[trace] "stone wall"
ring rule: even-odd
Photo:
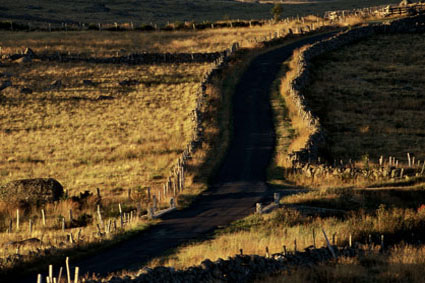
[[[277,274],[282,271],[288,270],[296,266],[311,266],[318,263],[330,261],[334,257],[327,248],[320,248],[316,249],[308,248],[303,252],[279,253],[268,256],[250,255],[236,255],[225,260],[219,259],[215,261],[205,260],[199,265],[182,270],[175,270],[170,267],[143,268],[136,276],[115,277],[101,280],[85,280],[89,283],[108,282],[112,283],[131,282],[183,282],[187,283],[196,282],[251,282],[255,279],[270,275]],[[364,253],[364,250],[346,247],[339,248],[334,245],[333,250],[337,256],[353,257]]]

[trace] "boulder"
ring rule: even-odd
[[[25,56],[30,58],[33,59],[37,57],[33,50],[29,48],[26,48],[24,52],[24,54]]]
[[[32,89],[25,87],[21,89],[21,93],[24,94],[32,94],[33,93]]]
[[[32,62],[32,58],[27,56],[23,56],[23,57],[17,59],[12,62],[14,62],[20,64],[30,63]]]
[[[10,203],[22,205],[40,205],[46,203],[53,202],[58,200],[62,197],[64,193],[63,186],[56,180],[52,178],[37,178],[35,179],[25,179],[12,181],[0,187],[0,201],[4,201]]]
[[[12,84],[10,80],[8,80],[4,82],[0,85],[0,91],[2,91],[2,90],[7,88],[8,87],[12,86]]]

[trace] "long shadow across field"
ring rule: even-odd
[[[283,62],[292,55],[293,50],[303,45],[315,42],[333,35],[325,34],[304,39],[263,54],[255,58],[245,72],[236,88],[233,99],[233,122],[234,136],[227,155],[217,176],[215,185],[211,187],[188,208],[180,211],[176,211],[162,217],[163,221],[138,235],[109,249],[100,252],[95,256],[74,263],[84,273],[89,272],[103,274],[124,269],[134,269],[139,268],[150,259],[191,240],[209,236],[217,227],[226,225],[253,212],[255,204],[263,199],[267,195],[266,174],[266,169],[273,155],[275,140],[271,105],[269,96],[272,83],[276,78]]]

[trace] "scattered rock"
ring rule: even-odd
[[[112,100],[115,98],[111,96],[99,95],[101,96],[97,97],[97,100]]]
[[[0,87],[0,91],[1,91],[7,88],[8,87],[12,86],[12,82],[10,80],[6,80],[8,81],[3,82],[1,86]]]
[[[56,180],[52,178],[37,178],[35,179],[28,179],[16,180],[8,183],[0,187],[0,200],[5,202],[17,204],[22,205],[40,205],[45,203],[57,201],[62,197],[64,193],[63,186]]]
[[[41,243],[41,240],[37,238],[31,238],[27,239],[19,241],[12,241],[8,242],[3,245],[4,247],[11,246],[15,247],[30,244],[37,244]]]
[[[61,80],[57,80],[53,82],[47,89],[48,90],[60,89],[62,86],[62,82]]]
[[[25,87],[21,89],[21,93],[24,94],[32,94],[33,93],[32,89]]]
[[[0,78],[9,78],[13,75],[11,73],[3,72],[5,73],[0,73]]]
[[[28,48],[26,48],[24,52],[25,57],[27,57],[32,59],[37,58],[36,54],[34,53],[32,49]]]
[[[13,61],[14,62],[20,64],[31,63],[32,61],[32,59],[30,57],[24,56],[20,58]]]
[[[8,58],[6,56],[6,58],[11,60],[12,61],[14,61],[23,57],[23,55],[21,54],[13,54],[9,56],[8,57]]]
[[[94,87],[98,85],[98,83],[96,83],[91,80],[83,80],[83,84],[87,86],[91,86]]]
[[[123,87],[134,86],[140,84],[140,82],[136,80],[124,80],[118,83]]]

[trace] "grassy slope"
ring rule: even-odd
[[[142,0],[126,1],[118,1],[114,0],[93,2],[84,0],[74,1],[61,1],[47,0],[37,1],[17,0],[13,1],[2,2],[0,6],[0,19],[25,19],[29,21],[38,20],[42,22],[55,21],[64,21],[69,20],[79,22],[121,22],[148,23],[152,22],[162,24],[177,21],[190,21],[194,20],[200,22],[207,20],[212,21],[227,19],[258,19],[271,18],[270,11],[272,4],[242,3],[234,1],[214,0],[199,0],[195,1],[183,0],[169,0],[147,1]],[[325,11],[340,9],[350,9],[401,2],[392,0],[340,0],[336,1],[318,1],[314,3],[284,5],[283,17],[311,14],[321,14]]]
[[[425,96],[422,91],[425,86],[425,79],[422,72],[425,67],[425,39],[423,35],[407,35],[378,36],[329,54],[315,61],[316,68],[313,73],[313,82],[306,94],[307,100],[319,117],[327,133],[328,150],[331,158],[361,160],[363,156],[367,156],[376,162],[380,155],[387,157],[394,156],[405,163],[407,159],[406,152],[414,153],[416,160],[425,160],[425,116],[423,110],[425,103]]]

